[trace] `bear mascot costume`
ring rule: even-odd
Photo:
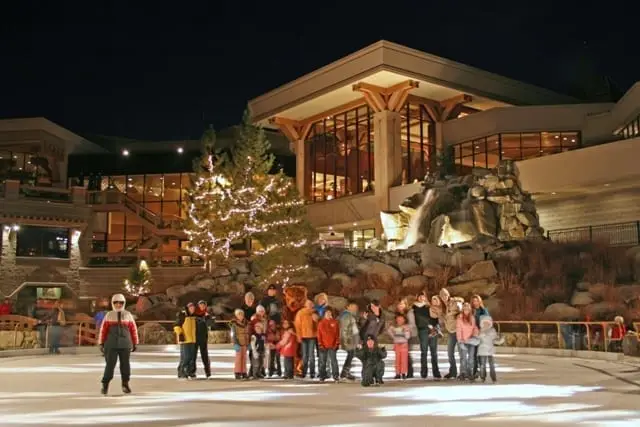
[[[298,311],[303,308],[308,298],[308,292],[306,286],[299,284],[294,284],[290,285],[286,285],[283,290],[284,298],[284,306],[282,315],[282,319],[291,322],[292,325]],[[301,346],[298,346],[298,353],[294,359],[295,375],[302,375],[302,369]]]

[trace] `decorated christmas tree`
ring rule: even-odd
[[[230,172],[227,158],[215,147],[216,140],[214,130],[209,130],[204,133],[202,138],[203,152],[201,157],[194,162],[194,173],[186,206],[187,216],[184,222],[184,230],[189,239],[187,249],[205,261],[205,268],[209,271],[217,264],[224,263],[231,255],[231,245],[234,240],[241,238],[244,232],[244,215],[239,214],[235,196],[229,180]]]
[[[263,130],[251,123],[249,115],[245,114],[243,122],[238,129],[237,137],[230,156],[224,156],[214,151],[214,138],[211,132],[204,136],[205,150],[195,169],[196,174],[189,197],[188,217],[185,223],[185,231],[189,237],[188,249],[204,259],[209,269],[216,264],[226,264],[233,255],[230,245],[240,240],[251,240],[254,250],[251,257],[259,268],[263,282],[279,281],[284,283],[292,273],[306,268],[306,248],[311,242],[313,230],[306,220],[304,205],[293,182],[281,172],[272,173],[275,157],[270,152],[270,144]]]
[[[133,296],[138,296],[150,293],[151,289],[151,280],[152,282],[151,272],[145,260],[141,260],[132,267],[129,277],[124,280],[124,288],[125,292]]]

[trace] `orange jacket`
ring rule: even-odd
[[[307,308],[303,308],[298,311],[295,318],[294,325],[298,339],[309,338],[316,338],[317,334],[317,315],[313,309]]]
[[[338,320],[334,319],[322,319],[318,325],[318,330],[317,334],[318,344],[320,349],[338,349],[340,342],[340,329]]]

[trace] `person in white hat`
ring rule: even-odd
[[[106,363],[102,380],[102,386],[101,393],[105,396],[108,392],[109,383],[113,378],[116,363],[119,361],[123,393],[127,394],[132,393],[129,384],[131,374],[130,365],[130,353],[135,351],[138,344],[138,336],[137,327],[133,315],[124,309],[126,301],[124,295],[120,294],[114,294],[111,300],[113,310],[106,314],[102,323],[99,335],[98,343],[101,351],[104,354]]]

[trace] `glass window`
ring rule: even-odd
[[[144,175],[129,175],[127,178],[127,189],[126,193],[130,198],[139,203],[143,203],[143,196],[145,184],[144,183]]]
[[[536,132],[537,133],[521,133],[521,159],[526,159],[530,158],[539,157],[543,152],[541,146],[541,134]]]
[[[510,133],[508,134],[501,134],[501,159],[508,159],[517,160],[521,159],[521,136],[519,133],[515,134]]]
[[[486,139],[481,139],[473,142],[474,164],[472,165],[476,168],[487,168]]]
[[[180,192],[180,174],[164,174],[164,201],[179,201],[181,197]]]
[[[29,226],[22,226],[17,232],[17,243],[16,256],[33,257],[64,258],[69,258],[69,253],[70,247],[69,230],[64,228],[56,228]]]
[[[144,232],[144,229],[140,221],[132,214],[126,215],[125,228],[125,232],[124,239],[128,241],[136,241],[141,240]]]
[[[125,214],[121,212],[109,212],[108,227],[108,240],[122,241],[125,240],[125,232],[126,228],[125,219]]]
[[[561,135],[561,151],[569,151],[575,149],[579,147],[579,136],[578,132],[563,132]]]
[[[162,198],[163,191],[164,189],[163,176],[158,174],[159,175],[146,175],[145,180],[144,203],[154,202],[160,202]]]
[[[305,142],[305,198],[310,201],[322,201],[350,195],[370,190],[371,173],[373,173],[372,134],[368,107],[361,107],[327,118],[313,124]]]
[[[562,134],[559,132],[541,132],[541,142],[540,155],[544,155],[553,154],[557,153],[561,151],[562,143]]]
[[[181,184],[182,200],[183,202],[188,200],[188,196],[189,190],[191,187],[191,183],[192,175],[194,174],[188,173],[182,173],[180,178]]]
[[[500,159],[500,139],[498,135],[494,135],[487,137],[486,141],[487,151],[487,168],[491,169],[496,167]]]

